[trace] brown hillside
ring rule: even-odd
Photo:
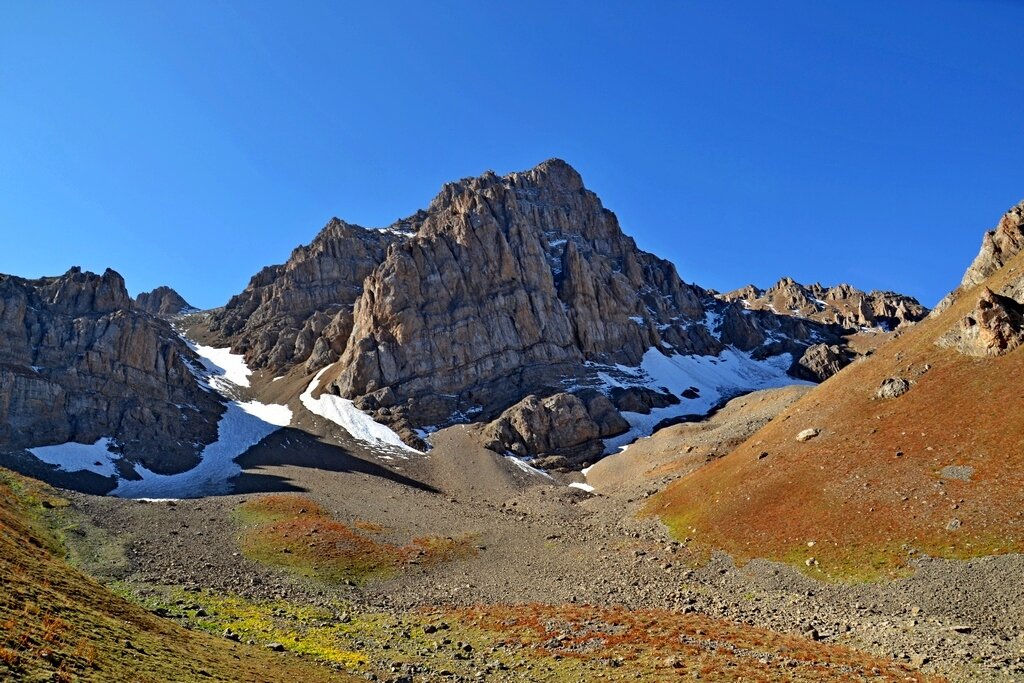
[[[44,486],[0,470],[0,673],[0,681],[136,681],[140,682],[189,681],[345,681],[354,678],[288,657],[182,628],[167,619],[158,617],[122,599],[61,560],[59,546],[36,520],[44,509],[64,504]]]
[[[987,278],[962,291],[948,308],[921,323],[814,389],[728,455],[681,479],[653,499],[647,510],[662,517],[676,535],[727,551],[739,560],[761,557],[791,562],[812,572],[844,577],[888,575],[905,571],[915,552],[941,557],[968,557],[1019,551],[1024,547],[1024,418],[1024,350],[1018,347],[999,356],[973,357],[935,343],[974,311],[987,286],[996,292],[1019,289],[1024,271],[1024,254],[1015,254]],[[911,381],[910,391],[896,398],[875,397],[883,381],[896,376]],[[802,443],[796,440],[801,430],[817,428],[821,434]]]

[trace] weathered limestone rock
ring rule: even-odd
[[[589,406],[577,396],[565,392],[542,399],[532,394],[508,409],[497,419],[489,424],[484,431],[484,445],[498,453],[511,453],[518,456],[563,456],[571,463],[599,456],[603,449],[600,439],[620,433],[629,428],[620,415],[616,421],[612,415],[618,415],[605,397],[593,396]]]
[[[974,312],[961,320],[959,324],[937,340],[938,346],[954,348],[965,355],[980,357],[987,357],[1004,355],[1024,343],[1024,305],[1011,298],[997,294],[984,287]]]
[[[790,370],[790,374],[809,381],[821,382],[837,373],[850,362],[849,358],[838,345],[821,343],[810,346],[799,359]]]
[[[167,317],[174,316],[196,310],[179,294],[172,288],[165,286],[161,286],[149,292],[140,293],[135,300],[135,308],[155,316]]]
[[[928,310],[911,297],[892,292],[880,291],[864,292],[845,283],[828,288],[819,284],[803,285],[785,276],[767,290],[760,290],[751,285],[720,295],[723,300],[742,303],[747,310],[769,311],[788,316],[794,316],[828,324],[835,324],[845,328],[876,327],[891,329],[923,319],[928,314]]]
[[[223,309],[212,314],[206,325],[212,344],[232,346],[233,351],[243,353],[250,367],[275,371],[308,362],[308,371],[314,371],[336,360],[352,328],[352,307],[362,291],[363,281],[384,258],[389,244],[402,236],[396,232],[366,229],[334,218],[330,221],[309,245],[295,249],[285,264],[267,267],[254,276],[245,290],[231,299]]]
[[[898,324],[924,314],[914,300],[885,293],[866,294],[845,286],[829,289],[783,280],[767,295],[750,287],[743,296],[722,298],[681,280],[672,264],[640,249],[568,164],[555,158],[527,171],[500,177],[491,172],[445,185],[429,207],[383,231],[368,231],[334,219],[310,246],[297,249],[286,264],[265,269],[207,325],[208,342],[242,351],[252,366],[278,372],[303,364],[309,372],[331,365],[316,389],[342,395],[411,440],[417,427],[445,425],[468,419],[491,420],[525,397],[598,388],[607,392],[598,374],[618,365],[635,367],[655,348],[670,354],[717,355],[730,346],[760,359],[787,353],[797,360],[813,345],[841,346],[848,326]],[[615,399],[620,410],[648,411],[682,397],[658,397],[637,378],[637,390]],[[827,358],[817,361],[819,379],[839,361]],[[640,374],[621,373],[627,385]]]
[[[120,275],[110,269],[98,276],[75,267],[62,276],[28,280],[0,274],[0,450],[9,451],[73,441],[90,444],[104,436],[118,439],[125,459],[161,473],[182,471],[196,465],[203,445],[217,439],[217,421],[224,408],[197,384],[186,363],[199,361],[165,321],[135,309]]]
[[[911,383],[906,379],[898,377],[884,379],[875,394],[876,398],[885,399],[893,399],[903,395],[909,391],[911,387]]]
[[[1024,248],[1024,200],[1003,215],[995,228],[985,233],[979,253],[966,271],[959,286],[944,298],[934,309],[934,313],[941,312],[966,291],[976,286],[1005,265],[1010,259]]]
[[[995,228],[984,235],[980,252],[965,273],[960,286],[964,289],[975,286],[1004,265],[1012,257],[1024,249],[1024,200],[1003,215]]]
[[[702,290],[682,283],[671,264],[637,249],[633,240],[622,233],[615,218],[583,184],[578,174],[565,163],[554,159],[530,171],[499,177],[493,173],[447,185],[429,207],[415,237],[390,248],[386,259],[365,282],[365,291],[355,306],[353,330],[332,382],[343,396],[356,397],[389,385],[411,413],[432,412],[439,395],[455,397],[455,407],[482,406],[490,412],[580,372],[585,361],[637,364],[648,349],[661,343],[666,332],[698,353],[713,353],[722,347],[716,339],[686,332],[695,318],[702,316]]]

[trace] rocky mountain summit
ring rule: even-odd
[[[266,267],[253,277],[245,290],[232,298],[224,308],[213,313],[207,325],[214,344],[232,346],[235,351],[243,354],[250,368],[276,371],[304,363],[311,372],[337,360],[352,329],[352,309],[363,288],[363,282],[384,258],[389,244],[399,236],[399,232],[370,230],[334,218],[324,227],[311,244],[297,248],[285,264]]]
[[[135,299],[134,303],[137,310],[144,311],[152,315],[166,317],[174,316],[199,310],[192,306],[175,290],[166,286],[161,286],[149,292],[140,293]]]
[[[261,270],[244,291],[201,323],[199,333],[210,343],[243,353],[251,366],[280,374],[299,368],[310,373],[326,368],[315,391],[338,395],[397,431],[408,444],[423,448],[422,431],[467,420],[488,422],[522,401],[515,414],[533,424],[560,424],[545,406],[552,401],[572,414],[584,410],[593,428],[555,437],[547,429],[529,439],[516,438],[510,416],[489,431],[492,446],[529,454],[594,453],[594,441],[622,429],[623,414],[647,415],[670,406],[685,415],[689,401],[706,409],[697,386],[673,392],[644,368],[665,358],[716,357],[729,350],[746,363],[772,362],[773,372],[820,381],[850,360],[842,337],[853,328],[905,323],[927,312],[911,298],[879,293],[863,294],[849,287],[820,292],[830,303],[831,314],[822,314],[806,291],[806,306],[769,307],[714,294],[681,279],[673,264],[641,250],[571,166],[555,158],[527,171],[500,176],[492,172],[445,185],[427,208],[384,229],[366,229],[334,218],[309,245],[296,249],[286,263]],[[719,397],[750,389],[734,378],[715,387]],[[593,400],[594,391],[612,402],[613,420]]]
[[[168,323],[134,306],[120,274],[108,269],[101,276],[73,268],[63,275],[30,280],[0,274],[0,452],[70,442],[89,444],[111,437],[125,463],[138,463],[155,472],[177,471],[196,465],[203,444],[215,441],[217,419],[224,407],[198,385],[190,369],[194,354]]]
[[[979,252],[965,273],[959,286],[947,295],[934,309],[933,315],[937,315],[946,309],[963,294],[984,281],[1005,265],[1017,254],[1024,249],[1024,201],[1021,201],[1002,216],[994,229],[988,231],[984,234]]]
[[[893,292],[881,291],[864,292],[848,284],[827,287],[820,284],[803,285],[785,276],[769,289],[763,290],[751,285],[720,295],[721,300],[739,302],[749,310],[769,310],[777,313],[796,316],[853,329],[864,327],[894,329],[902,325],[919,321],[927,315],[928,310],[914,298]]]

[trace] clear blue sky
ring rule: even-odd
[[[1024,40],[1024,3],[987,1],[578,3],[550,2],[265,3],[261,2],[47,2],[4,0],[0,9],[0,271],[28,276],[59,273],[76,264],[95,271],[110,266],[124,274],[133,293],[168,283],[199,307],[221,305],[264,265],[281,262],[334,215],[362,225],[381,226],[426,205],[444,182],[492,169],[503,174],[557,155],[574,165],[642,247],[674,261],[685,280],[720,289],[770,284],[780,276],[906,291],[930,305],[956,284],[987,228],[1024,195]]]

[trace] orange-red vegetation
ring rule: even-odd
[[[286,567],[304,575],[329,581],[360,580],[388,575],[408,564],[424,564],[453,560],[473,553],[473,547],[466,538],[419,537],[402,546],[377,540],[335,519],[318,503],[302,496],[270,495],[247,502],[238,509],[240,519],[248,525],[241,536],[241,545],[247,556],[262,562]],[[383,532],[384,526],[373,527]]]
[[[821,643],[799,637],[694,614],[682,614],[659,610],[631,610],[588,606],[531,604],[508,606],[481,606],[455,611],[463,623],[501,636],[505,647],[520,648],[537,656],[580,660],[585,663],[604,659],[623,675],[610,678],[657,680],[691,679],[696,672],[716,680],[809,681],[873,680],[878,681],[940,681],[909,669],[904,665],[840,646]]]
[[[727,551],[739,560],[762,557],[791,562],[810,572],[838,578],[867,578],[904,573],[914,553],[945,557],[968,557],[1024,550],[1024,396],[1019,379],[1024,376],[1024,349],[1019,348],[1000,357],[979,359],[937,346],[934,342],[973,310],[982,285],[963,295],[941,315],[924,320],[877,351],[817,387],[726,456],[681,479],[651,500],[646,510],[661,517],[678,537]],[[910,392],[891,400],[874,397],[884,379],[901,376],[913,383]],[[984,283],[997,291],[1023,271],[1023,253]],[[947,465],[973,468],[969,480],[942,477]],[[820,428],[820,436],[797,443],[796,434],[807,428]]]

